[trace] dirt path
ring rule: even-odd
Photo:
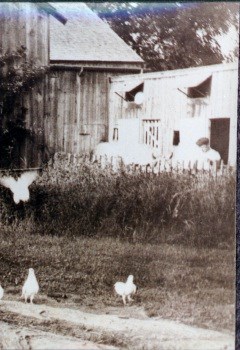
[[[9,325],[3,322],[0,322],[0,333],[1,349],[8,350],[10,349],[19,350],[52,349],[65,350],[69,349],[74,350],[88,350],[109,349],[113,349],[113,347],[107,347],[104,345],[96,344],[92,342],[79,339],[73,337],[57,335],[50,332],[46,332],[38,330],[35,330],[23,327],[19,331],[19,327]]]
[[[41,349],[107,349],[107,345],[101,345],[81,340],[79,338],[91,340],[101,341],[113,348],[114,345],[120,348],[139,349],[149,349],[165,350],[169,349],[188,350],[230,350],[234,349],[234,335],[210,330],[192,327],[169,320],[147,318],[139,319],[124,316],[105,314],[99,314],[82,311],[74,308],[53,307],[46,305],[31,305],[16,301],[5,300],[1,302],[0,311],[5,322],[12,322],[10,333],[16,334],[16,329],[13,327],[22,327],[19,334],[26,342],[26,334],[31,338],[31,347],[19,347],[19,349],[25,349],[32,350],[39,349],[39,344]],[[41,340],[44,335],[46,341],[42,342]],[[10,326],[5,324],[3,329]],[[25,331],[23,325],[28,328]],[[9,338],[4,335],[4,339]],[[39,332],[38,337],[36,332]],[[9,348],[5,346],[4,349]]]

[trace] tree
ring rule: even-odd
[[[221,2],[217,3],[199,2],[197,3],[98,3],[90,3],[88,4],[103,20],[107,21],[113,30],[144,59],[149,70],[163,70],[189,67],[221,63],[224,59],[216,36],[227,32],[232,25],[238,30],[238,15],[239,5],[236,3]]]
[[[36,84],[46,73],[48,68],[38,65],[35,62],[26,60],[26,50],[24,47],[20,47],[16,52],[7,53],[1,56],[0,57],[0,150],[0,168],[13,168],[19,166],[21,149],[27,139],[34,140],[34,133],[25,126],[25,118],[26,110],[22,103],[22,98],[24,94],[33,88]]]

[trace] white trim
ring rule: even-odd
[[[234,70],[238,70],[238,62],[234,62],[232,63],[226,63],[214,65],[196,67],[180,69],[168,71],[164,71],[147,73],[134,74],[122,76],[114,77],[111,78],[113,83],[114,82],[122,82],[133,79],[139,79],[143,80],[152,79],[166,78],[169,77],[182,76],[192,74],[196,74],[200,72],[206,75],[210,75],[215,72],[219,71]]]

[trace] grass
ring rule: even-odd
[[[26,275],[26,269],[34,267],[41,286],[41,293],[48,294],[59,292],[73,297],[76,303],[83,305],[94,305],[103,310],[111,306],[122,306],[113,295],[113,284],[118,280],[125,280],[129,274],[133,274],[139,289],[135,302],[139,307],[143,307],[149,316],[167,318],[177,320],[190,324],[222,330],[233,330],[234,320],[235,238],[234,234],[235,218],[235,176],[231,175],[217,179],[206,177],[201,179],[187,175],[177,176],[173,174],[145,175],[112,174],[93,165],[84,163],[78,167],[70,165],[66,166],[60,162],[46,170],[36,184],[31,187],[31,199],[27,204],[14,205],[10,191],[0,188],[1,223],[0,228],[0,273],[1,283],[13,293],[18,292]]]
[[[1,232],[0,267],[1,281],[4,287],[11,287],[11,292],[15,291],[19,293],[28,268],[34,266],[41,288],[41,293],[48,294],[56,292],[75,297],[75,302],[81,305],[93,305],[102,310],[110,306],[121,306],[121,301],[116,298],[113,293],[113,284],[118,280],[125,280],[128,274],[133,274],[139,289],[135,302],[139,306],[143,307],[150,317],[156,316],[180,321],[189,324],[221,330],[233,330],[234,318],[234,254],[232,250],[226,249],[200,249],[185,247],[178,245],[156,245],[137,243],[126,243],[114,238],[99,238],[75,237],[70,240],[64,237],[33,235],[29,233],[21,234],[14,230],[11,234]]]
[[[30,224],[29,230],[36,233],[62,236],[104,236],[122,238],[129,241],[158,244],[179,242],[183,244],[201,247],[214,247],[225,244],[234,246],[234,237],[230,232],[235,223],[235,176],[231,175],[216,180],[211,177],[206,177],[205,180],[184,174],[180,176],[165,173],[158,176],[138,174],[133,176],[125,173],[112,175],[109,171],[99,169],[93,165],[83,164],[79,169],[49,168],[31,189],[31,199],[27,204],[14,205],[10,191],[1,187],[0,194],[1,220],[4,225],[18,225],[24,221]]]

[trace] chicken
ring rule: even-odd
[[[2,299],[4,294],[4,290],[1,286],[0,284],[0,301]]]
[[[25,299],[25,303],[26,303],[28,298],[30,298],[31,305],[33,302],[34,296],[38,293],[39,289],[39,285],[36,278],[33,267],[32,269],[31,267],[29,270],[28,276],[23,286],[22,291],[22,295],[21,297]]]
[[[33,183],[31,182],[35,181],[38,176],[38,172],[36,171],[28,171],[23,173],[22,173],[20,177],[16,180],[11,176],[6,176],[0,177],[0,184],[8,188],[12,191],[13,195],[14,202],[17,204],[22,200],[24,202],[28,201],[30,197],[29,189],[28,187]]]
[[[127,279],[126,283],[122,282],[116,282],[114,286],[114,288],[117,294],[121,296],[122,296],[123,302],[125,306],[127,302],[126,300],[126,298],[129,302],[133,300],[131,297],[131,295],[136,293],[136,286],[133,282],[133,275],[129,275]]]

